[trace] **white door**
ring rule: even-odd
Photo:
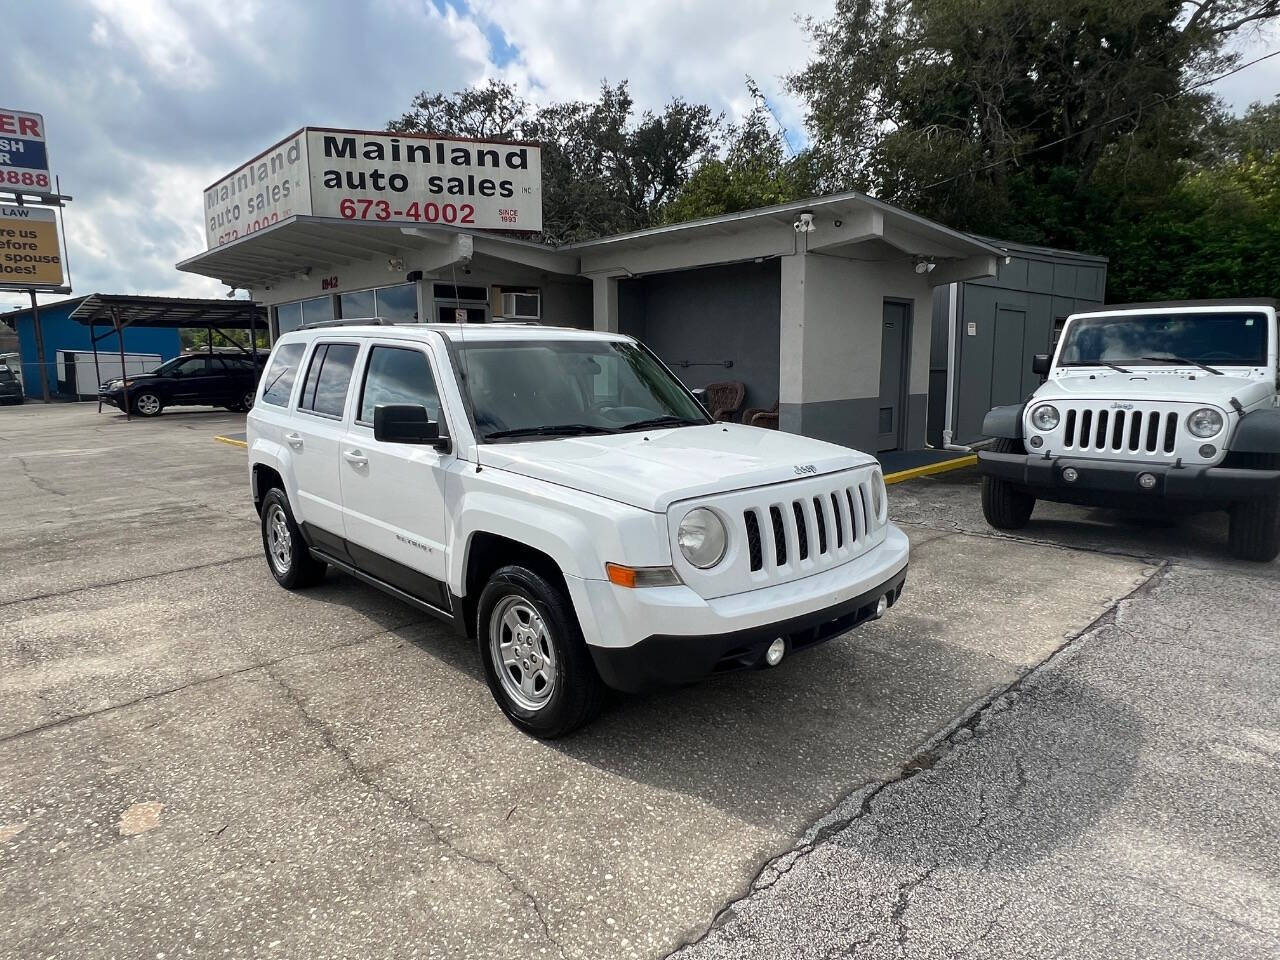
[[[313,545],[339,559],[345,559],[340,481],[340,445],[346,429],[344,422],[347,397],[359,349],[358,344],[347,342],[317,341],[309,357],[306,376],[297,403],[297,411],[283,437],[291,449],[299,501],[294,508]]]
[[[346,538],[351,556],[361,570],[439,608],[450,609],[446,584],[446,548],[445,489],[448,467],[455,457],[427,444],[384,443],[374,439],[374,409],[381,404],[419,404],[426,408],[430,419],[440,422],[441,408],[431,361],[423,346],[374,342],[366,354],[365,373],[354,400],[354,414],[341,446],[341,484]]]

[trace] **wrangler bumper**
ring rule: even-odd
[[[1250,469],[1192,465],[1152,464],[979,451],[979,471],[987,476],[1005,480],[1027,489],[1041,499],[1077,501],[1087,497],[1105,506],[1116,495],[1156,500],[1162,497],[1191,501],[1231,502],[1280,494],[1280,470]],[[1150,489],[1141,488],[1137,479],[1144,474],[1155,476],[1156,484]],[[1076,469],[1078,479],[1069,483],[1062,476],[1067,467]]]

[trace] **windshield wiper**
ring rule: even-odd
[[[1131,373],[1131,371],[1116,364],[1105,360],[1098,359],[1093,361],[1081,361],[1063,362],[1058,364],[1059,367],[1074,367],[1101,366],[1108,367],[1122,373]]]
[[[551,436],[570,436],[597,433],[607,434],[617,432],[611,428],[581,423],[551,425],[501,430],[485,434],[484,439],[489,440],[522,437]]]
[[[654,428],[705,425],[705,421],[673,415],[666,415],[630,423],[618,429],[621,431],[634,431]]]
[[[1172,363],[1179,365],[1192,365],[1200,368],[1215,375],[1224,375],[1221,371],[1201,362],[1171,355],[1165,356],[1148,356],[1140,358],[1145,361]]]

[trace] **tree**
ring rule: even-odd
[[[1132,214],[1130,201],[1166,193],[1203,149],[1204,133],[1218,114],[1212,96],[1192,89],[1202,79],[1236,61],[1224,45],[1234,35],[1280,16],[1280,0],[1129,0],[1122,4],[1109,0],[838,0],[832,19],[808,22],[817,55],[789,83],[806,101],[816,172],[824,190],[859,188],[959,227],[1017,240],[1098,248],[1097,224]]]
[[[754,102],[753,110],[738,124],[727,126],[722,154],[707,157],[683,186],[678,196],[662,210],[662,220],[672,223],[787,202],[805,197],[813,192],[814,180],[807,152],[792,157],[784,134],[755,83],[748,78],[748,90]]]
[[[708,107],[673,98],[659,114],[648,110],[637,116],[626,82],[602,85],[599,100],[558,103],[536,108],[518,96],[513,86],[492,80],[483,87],[446,94],[423,92],[414,98],[410,111],[389,126],[393,131],[493,139],[536,140],[542,147],[543,201],[544,212],[542,238],[550,242],[570,242],[649,226],[658,221],[659,211],[674,198],[698,164],[716,149],[720,120]]]

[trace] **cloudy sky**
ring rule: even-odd
[[[592,96],[602,80],[629,79],[639,106],[658,106],[676,94],[737,116],[747,107],[743,77],[752,74],[794,134],[803,136],[800,108],[782,93],[782,77],[804,63],[809,50],[798,17],[829,15],[835,0],[646,0],[642,3],[599,0],[149,0],[23,0],[6,6],[6,57],[0,64],[1,106],[45,114],[54,170],[75,200],[65,211],[75,292],[133,292],[214,296],[223,291],[215,282],[175,271],[173,264],[204,249],[200,200],[203,187],[291,131],[305,124],[376,128],[401,113],[418,90],[454,90],[495,76],[513,80],[535,102]],[[1220,83],[1216,91],[1237,108],[1280,91],[1279,57]],[[1275,46],[1277,37],[1252,40],[1244,52],[1253,55]],[[0,294],[0,308],[24,302],[22,295]]]

